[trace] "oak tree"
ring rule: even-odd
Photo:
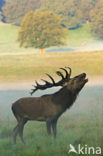
[[[35,12],[31,11],[25,16],[22,22],[20,32],[19,31],[18,41],[20,42],[20,46],[29,47],[39,48],[42,53],[46,47],[47,48],[53,46],[57,46],[64,45],[66,40],[67,30],[67,29],[62,26],[62,20],[61,16],[59,16],[49,11],[43,11],[45,12],[37,11]]]

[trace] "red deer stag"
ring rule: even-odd
[[[58,91],[55,93],[49,95],[49,94],[44,95],[40,97],[28,97],[19,99],[19,100],[12,104],[12,109],[13,113],[16,118],[18,123],[16,127],[15,127],[13,131],[13,135],[14,143],[16,143],[16,138],[19,133],[19,137],[20,136],[22,142],[24,143],[23,136],[23,130],[24,126],[27,122],[29,120],[45,121],[46,122],[47,130],[48,134],[51,134],[51,127],[55,138],[56,136],[56,127],[58,118],[69,108],[70,108],[73,103],[74,103],[76,99],[78,94],[83,87],[88,81],[88,79],[86,79],[86,75],[87,74],[83,73],[72,78],[70,78],[71,74],[71,70],[72,69],[68,68],[70,70],[69,74],[65,68],[60,68],[60,69],[65,71],[66,72],[66,76],[63,75],[62,72],[58,71],[56,73],[62,78],[60,81],[56,82],[54,80],[49,74],[47,74],[51,80],[53,82],[49,82],[45,80],[42,80],[46,83],[44,85],[40,85],[36,80],[36,86],[33,87],[36,87],[32,90],[31,94],[32,94],[39,89],[43,90],[49,88],[56,86],[62,86],[62,88]]]

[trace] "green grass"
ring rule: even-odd
[[[103,134],[102,127],[103,129],[103,124],[102,120],[103,116],[94,118],[88,115],[82,115],[84,114],[74,116],[68,113],[68,115],[64,115],[60,120],[58,124],[58,132],[56,141],[52,136],[48,136],[46,130],[45,123],[33,122],[28,123],[25,127],[24,134],[24,138],[27,144],[23,145],[22,144],[19,137],[17,139],[17,144],[13,145],[12,135],[12,131],[15,125],[14,121],[9,121],[9,125],[8,127],[8,123],[5,123],[0,130],[0,156],[53,156],[51,155],[58,156],[68,156],[69,144],[75,145],[73,146],[77,148],[78,144],[80,144],[83,146],[88,145],[88,147],[99,147],[103,148]],[[75,156],[76,154],[71,153],[70,156]],[[93,156],[92,153],[91,156]]]
[[[24,80],[28,81],[33,80],[37,78],[45,77],[44,73],[47,73],[45,72],[52,74],[56,79],[57,77],[54,71],[58,70],[58,68],[62,67],[69,66],[72,68],[73,72],[72,76],[79,73],[84,72],[85,72],[89,75],[87,76],[103,76],[103,51],[99,51],[97,52],[79,52],[61,53],[38,54],[14,55],[1,55],[0,58],[0,81],[19,81]]]
[[[19,43],[17,41],[19,29],[19,27],[17,26],[12,25],[8,24],[0,24],[0,53],[11,52],[9,53],[22,52],[27,52],[28,50],[31,51],[35,51],[34,49],[30,49],[29,47],[29,49],[21,48],[19,47]]]
[[[82,46],[86,44],[87,46],[87,44],[92,42],[96,39],[91,35],[90,24],[83,24],[85,25],[81,25],[83,26],[77,29],[68,31],[68,39],[67,37],[68,41],[67,44],[68,42],[68,46],[74,46],[72,47],[78,46]]]
[[[22,52],[35,52],[35,49],[31,48],[28,49],[22,48],[19,47],[19,43],[17,41],[18,34],[19,28],[20,27],[8,24],[0,24],[0,53],[11,52],[9,53]],[[74,30],[72,30],[68,31],[67,44],[67,45],[71,47],[71,46],[76,47],[74,46],[79,46],[94,40],[90,33],[90,25],[84,24],[83,26],[78,29]]]

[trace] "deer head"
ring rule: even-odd
[[[68,89],[75,93],[79,92],[88,81],[87,77],[86,79],[86,75],[87,74],[83,73],[79,75],[74,77],[75,78],[72,78],[68,81],[67,86]]]

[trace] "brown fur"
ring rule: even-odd
[[[24,144],[23,135],[23,130],[25,123],[29,120],[44,121],[46,122],[47,130],[48,134],[51,134],[51,127],[55,138],[56,136],[56,127],[58,118],[73,104],[76,99],[78,94],[88,80],[86,78],[85,80],[86,74],[84,73],[82,74],[70,79],[64,87],[63,87],[57,92],[53,94],[41,96],[42,97],[32,97],[22,98],[12,104],[12,110],[16,118],[18,123],[16,127],[15,126],[13,134],[14,138],[14,143],[16,143],[16,137],[19,133],[20,138]]]

